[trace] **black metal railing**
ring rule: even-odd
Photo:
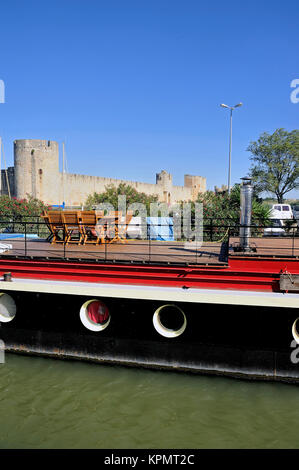
[[[98,232],[94,233],[96,227],[92,228],[82,224],[61,224],[55,229],[38,217],[25,218],[27,219],[0,218],[0,257],[16,257],[58,259],[68,260],[73,259],[94,262],[105,262],[187,264],[213,264],[226,263],[230,254],[241,255],[248,255],[292,257],[299,257],[299,233],[297,224],[286,226],[277,226],[277,223],[264,225],[253,224],[249,226],[243,227],[236,221],[219,219],[205,219],[198,224],[186,228],[181,225],[160,224],[154,226],[145,222],[138,224],[130,224],[130,231],[126,231],[122,222],[117,225],[110,223],[101,228],[100,238]],[[245,243],[240,234],[240,228],[249,229],[250,233]],[[87,243],[83,243],[83,232]],[[125,234],[130,233],[130,237]]]

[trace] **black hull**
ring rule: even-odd
[[[6,351],[68,359],[76,359],[108,364],[116,364],[165,370],[179,370],[187,372],[231,376],[240,378],[294,382],[299,382],[299,364],[296,359],[299,354],[299,346],[294,344],[291,331],[297,312],[291,308],[259,307],[236,305],[222,305],[175,302],[184,311],[187,321],[187,326],[183,334],[174,338],[167,338],[160,335],[153,326],[153,315],[155,310],[166,302],[158,301],[106,298],[101,298],[110,309],[111,321],[107,328],[99,332],[89,331],[81,322],[79,312],[82,304],[91,297],[54,294],[41,294],[21,292],[10,293],[16,303],[17,313],[13,320],[0,326],[0,339],[4,341]]]

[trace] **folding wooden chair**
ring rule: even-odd
[[[59,233],[59,232],[63,232],[64,227],[63,224],[62,215],[62,211],[51,211],[46,212],[46,210],[42,216],[42,217],[45,221],[51,233],[48,239],[52,244],[57,243],[63,243],[64,241],[64,237],[60,238]]]
[[[107,237],[110,239],[109,242],[110,243],[116,242],[121,240],[119,236],[119,224],[122,216],[122,212],[120,211],[109,211],[107,219],[108,219],[107,226],[107,231],[106,229]]]
[[[99,238],[99,240],[102,244],[107,242],[106,241],[105,238],[106,238],[105,233],[106,235],[106,225],[108,224],[101,222],[104,217],[104,210],[95,210],[96,218],[96,232]]]
[[[106,236],[109,240],[109,243],[112,243],[118,240],[118,224],[120,219],[122,215],[122,211],[109,211],[107,215],[105,216],[106,222]]]
[[[130,223],[133,216],[133,211],[128,211],[125,217],[124,216],[124,220],[121,219],[118,226],[118,231],[119,241],[123,242],[121,243],[126,243],[128,242],[126,238],[127,234],[127,230],[129,223]]]
[[[50,224],[48,215],[47,211],[43,211],[43,212],[40,217],[42,218],[50,233],[49,234],[46,240],[48,242],[52,242],[53,237],[54,237],[51,225]]]
[[[79,218],[80,218],[80,222],[82,233],[81,231],[83,237],[82,240],[83,245],[90,243],[99,244],[100,240],[104,238],[101,230],[101,226],[98,230],[98,220],[102,215],[100,211],[89,210],[91,211],[81,211]]]
[[[113,217],[118,218],[122,216],[122,211],[109,211],[108,215],[109,217]]]
[[[82,242],[81,241],[83,237],[83,235],[81,231],[79,213],[81,211],[63,211],[62,214],[62,219],[64,227],[65,237],[64,241],[66,245],[70,243],[74,243],[78,244]],[[75,234],[76,238],[72,238]]]

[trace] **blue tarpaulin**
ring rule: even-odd
[[[152,240],[159,240],[170,241],[174,240],[173,229],[173,217],[147,217],[147,221],[148,237]]]

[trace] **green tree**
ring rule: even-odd
[[[199,194],[197,201],[198,202],[203,204],[203,219],[204,227],[208,236],[213,226],[213,233],[216,238],[227,233],[227,228],[235,226],[238,228],[240,221],[240,184],[235,184],[231,191],[229,196],[227,192],[223,193],[214,193],[213,191],[209,191]],[[254,192],[252,200],[252,225],[265,226],[269,223],[270,211],[269,207],[265,204],[264,205]],[[257,233],[261,232],[261,230],[257,228]]]
[[[294,189],[299,188],[299,130],[294,130],[289,132],[284,129],[278,129],[271,135],[265,132],[261,135],[257,141],[251,142],[247,149],[252,155],[250,159],[253,163],[250,171],[257,193],[266,192],[275,194],[278,203],[282,203],[285,194]]]
[[[5,194],[0,197],[0,230],[22,232],[25,230],[25,222],[27,232],[36,232],[40,233],[49,231],[45,228],[43,219],[40,217],[43,211],[49,208],[41,201],[29,195],[26,199],[11,198]]]
[[[118,196],[122,195],[126,196],[126,201],[127,207],[133,203],[141,203],[145,205],[149,215],[150,203],[158,202],[158,196],[152,195],[148,195],[143,192],[138,192],[136,189],[129,185],[121,182],[118,186],[113,185],[113,184],[106,186],[105,191],[101,193],[95,193],[87,197],[84,207],[88,210],[100,203],[110,203],[117,211],[118,205]]]
[[[21,220],[25,218],[36,217],[40,216],[44,210],[47,210],[48,206],[41,201],[35,198],[30,195],[25,199],[10,198],[10,197],[6,195],[2,195],[0,198],[0,217],[11,217],[15,220]]]
[[[203,217],[207,222],[212,220],[213,224],[218,225],[225,224],[223,225],[239,224],[240,218],[240,184],[235,184],[231,191],[229,196],[227,192],[223,193],[214,193],[213,191],[209,191],[199,194],[197,201],[203,204]],[[253,194],[252,203],[252,219],[253,223],[262,225],[268,222],[270,211],[267,205],[262,203],[255,193]]]

